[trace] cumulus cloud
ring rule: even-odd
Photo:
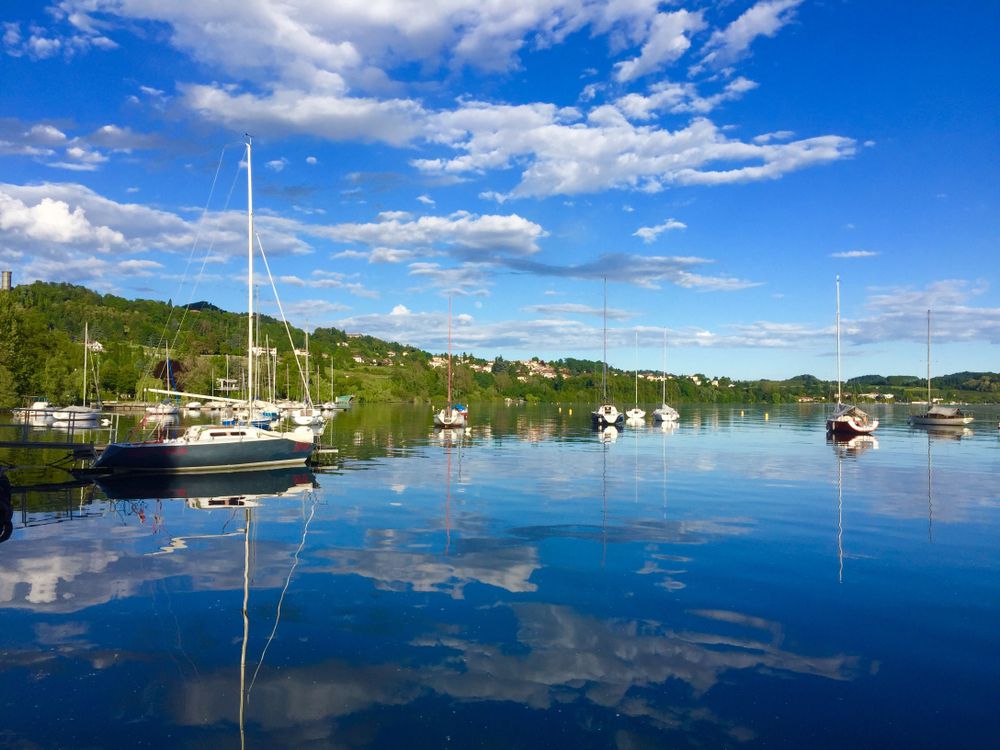
[[[259,135],[280,136],[295,134],[310,134],[333,140],[381,141],[395,145],[405,145],[419,134],[424,113],[422,105],[411,99],[378,99],[348,95],[340,85],[332,92],[279,88],[265,94],[242,92],[218,85],[182,84],[178,86],[184,104],[207,120],[234,129],[245,128]]]
[[[538,240],[547,234],[541,226],[517,215],[477,215],[462,211],[446,216],[424,216],[414,219],[405,214],[395,212],[382,214],[379,221],[364,224],[347,223],[314,229],[317,233],[335,240],[356,243],[374,247],[419,249],[444,248],[457,255],[479,259],[508,255],[524,256],[538,252]]]
[[[702,11],[677,10],[673,12],[659,13],[653,18],[648,36],[638,57],[618,63],[615,67],[615,78],[620,82],[626,82],[658,70],[667,64],[676,61],[691,46],[690,35],[706,27]]]
[[[806,167],[832,162],[853,156],[857,148],[854,139],[831,135],[797,140],[786,143],[748,143],[731,138],[707,118],[697,118],[676,131],[649,125],[633,125],[618,108],[607,105],[595,108],[581,121],[577,112],[541,104],[510,106],[467,101],[458,111],[437,114],[429,122],[437,140],[463,153],[451,159],[417,159],[411,163],[423,172],[436,175],[464,175],[523,166],[520,183],[510,192],[509,197],[535,197],[563,194],[590,193],[614,188],[656,192],[671,184],[723,184],[775,178]]]
[[[579,0],[511,0],[505,3],[482,3],[477,0],[430,3],[402,0],[391,5],[380,3],[350,5],[298,2],[241,4],[237,14],[230,5],[179,0],[169,3],[150,3],[139,0],[118,0],[112,3],[89,0],[64,0],[60,5],[75,23],[74,34],[85,37],[84,28],[91,28],[90,44],[95,44],[96,30],[114,20],[125,29],[134,21],[150,21],[170,27],[170,44],[197,60],[236,78],[270,82],[276,80],[311,89],[328,84],[331,78],[347,79],[353,87],[387,87],[389,70],[418,63],[430,69],[473,67],[488,71],[506,71],[518,66],[521,49],[559,44],[569,35],[589,27],[593,35],[613,34],[614,38],[649,45],[648,58],[666,54],[659,47],[671,48],[668,33],[657,29],[657,2],[644,0],[622,3],[596,3]],[[16,28],[4,46],[15,51],[26,47]]]
[[[32,242],[71,244],[79,245],[85,243],[105,252],[116,246],[124,244],[125,238],[122,233],[104,225],[96,225],[88,219],[86,210],[79,205],[71,207],[67,202],[44,196],[36,202],[26,202],[0,187],[0,229],[12,235],[14,239],[23,238]]]

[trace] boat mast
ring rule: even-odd
[[[836,277],[836,337],[837,359],[837,383],[838,387],[837,396],[838,406],[843,403],[842,398],[841,379],[842,381],[841,368],[841,352],[840,329],[840,279],[838,274]]]
[[[88,361],[89,339],[89,323],[85,321],[84,361],[83,386],[82,402],[83,406],[87,406],[87,379]]]
[[[449,295],[448,339],[448,369],[447,373],[448,377],[447,388],[447,408],[452,408],[452,352],[451,337],[452,311],[452,297]]]
[[[928,409],[932,406],[931,396],[931,353],[930,349],[931,341],[931,312],[929,308],[927,311],[927,395]]]
[[[254,397],[254,374],[253,349],[254,344],[253,263],[253,211],[252,188],[251,152],[252,138],[246,133],[247,188],[248,194],[248,343],[248,359],[247,392],[248,408],[252,409]]]
[[[604,276],[603,309],[603,357],[602,380],[602,402],[607,403],[607,280]]]
[[[636,331],[635,334],[636,366],[635,375],[635,408],[638,408],[638,331]]]
[[[663,368],[661,386],[661,404],[665,404],[665,391],[666,369],[666,347],[667,343],[666,332],[664,329],[663,334]]]

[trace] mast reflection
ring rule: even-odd
[[[842,584],[844,579],[844,542],[843,507],[843,462],[845,458],[853,459],[870,450],[877,450],[879,446],[878,439],[871,435],[843,436],[829,433],[826,441],[832,446],[837,456],[837,544],[838,566],[838,582]]]

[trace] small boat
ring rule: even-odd
[[[50,402],[43,400],[33,401],[29,406],[14,409],[12,412],[13,419],[18,422],[22,422],[32,426],[41,427],[51,425],[54,420],[54,410]]]
[[[180,409],[176,404],[165,401],[145,407],[146,414],[165,416],[176,415],[180,413]]]
[[[836,336],[837,346],[837,405],[832,415],[827,419],[826,424],[827,431],[836,435],[860,435],[872,433],[877,427],[880,422],[855,405],[844,404],[842,399],[840,341],[840,281],[838,275],[836,280],[837,300]]]
[[[665,399],[666,371],[666,332],[664,329],[663,354],[663,365],[661,385],[661,405],[653,411],[653,417],[655,422],[665,423],[676,422],[679,418],[679,414],[677,410],[667,404]]]
[[[464,428],[468,420],[468,410],[462,404],[452,404],[452,369],[451,336],[452,303],[449,297],[448,351],[447,392],[447,406],[434,413],[433,421],[435,428],[449,429],[456,428]]]
[[[960,427],[971,423],[974,419],[972,414],[957,407],[934,405],[931,395],[931,312],[928,308],[927,315],[927,399],[928,409],[920,414],[910,415],[909,420],[910,424],[914,426]]]
[[[638,407],[638,334],[637,330],[635,335],[636,349],[635,391],[635,403],[634,407],[626,411],[626,422],[631,424],[631,426],[637,426],[645,421],[646,412]]]
[[[99,421],[101,415],[100,411],[88,406],[73,405],[59,409],[52,410],[52,422],[53,426],[79,426],[96,425]]]
[[[84,333],[83,386],[83,404],[52,409],[52,425],[63,428],[96,426],[100,419],[101,413],[100,409],[88,406],[88,355],[90,350],[89,333],[89,323],[85,322]],[[99,387],[97,402],[100,403]]]
[[[604,282],[604,340],[602,378],[602,399],[603,403],[591,412],[592,426],[596,429],[604,429],[609,426],[617,426],[624,423],[625,415],[619,411],[615,405],[608,403],[607,388],[607,286],[605,277]]]

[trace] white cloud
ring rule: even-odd
[[[695,74],[705,67],[721,68],[738,60],[744,56],[754,40],[761,36],[772,37],[782,28],[794,19],[794,12],[803,0],[761,0],[746,11],[724,29],[715,31],[703,49],[704,54],[699,64],[692,69]]]
[[[606,314],[607,318],[613,320],[623,320],[634,317],[637,313],[611,307],[607,308],[592,306],[576,303],[557,303],[555,304],[543,304],[533,305],[522,308],[523,312],[549,316],[558,315],[579,315],[601,317]]]
[[[264,95],[242,92],[216,85],[180,84],[179,89],[185,105],[210,121],[233,128],[245,128],[260,135],[310,134],[333,140],[381,141],[400,146],[409,142],[419,134],[424,113],[421,105],[413,99],[379,99],[348,96],[343,90],[331,92],[319,92],[282,88]]]
[[[318,159],[314,156],[308,156],[305,160],[307,164],[311,165],[315,165],[318,163]]]
[[[853,139],[832,135],[797,140],[787,143],[754,144],[728,138],[713,122],[700,117],[674,132],[654,126],[635,126],[615,107],[605,106],[593,109],[584,123],[574,119],[574,112],[542,104],[512,106],[467,102],[460,109],[430,118],[434,139],[463,153],[451,159],[417,159],[412,162],[418,169],[433,175],[457,176],[516,167],[522,169],[520,183],[509,193],[509,197],[535,197],[596,192],[613,188],[656,192],[672,184],[722,184],[776,178],[793,171],[854,156],[856,145]]]
[[[425,205],[430,206],[435,206],[435,201],[429,196],[425,194],[417,197],[417,201]]]
[[[699,95],[697,87],[691,83],[660,82],[652,86],[648,95],[633,93],[628,94],[615,101],[614,105],[631,120],[646,121],[653,119],[660,111],[675,114],[707,114],[724,102],[736,100],[757,87],[757,83],[743,77],[737,77],[726,84],[722,91],[706,97]]]
[[[665,231],[684,229],[687,228],[686,224],[671,218],[661,224],[651,227],[641,227],[632,234],[640,238],[647,244],[652,243],[659,235]]]
[[[413,258],[415,254],[413,251],[395,248],[381,247],[372,248],[372,250],[368,257],[369,263],[388,263],[392,264],[404,262]]]
[[[406,214],[390,212],[380,216],[380,220],[373,223],[363,224],[348,223],[313,229],[316,233],[340,241],[353,242],[373,247],[386,247],[400,249],[419,249],[443,248],[457,254],[483,258],[509,254],[516,255],[529,255],[538,251],[537,241],[547,235],[542,227],[517,215],[476,215],[465,212],[457,212],[448,216],[423,216],[413,220]]]
[[[850,259],[874,257],[879,255],[879,252],[875,251],[861,250],[848,251],[831,253],[829,257],[843,259]]]
[[[281,172],[289,163],[287,159],[283,157],[273,160],[267,161],[265,166],[269,169],[275,172]]]
[[[676,61],[690,46],[690,35],[705,28],[702,11],[677,10],[673,12],[657,14],[652,21],[649,34],[638,57],[616,64],[615,78],[620,82],[627,82],[658,70],[666,64]]]
[[[79,245],[84,243],[95,246],[106,253],[111,247],[124,244],[125,236],[107,226],[93,224],[87,217],[87,211],[79,205],[72,207],[65,201],[44,197],[37,201],[27,203],[4,189],[12,186],[0,186],[0,228],[15,240],[19,237],[35,242]]]

